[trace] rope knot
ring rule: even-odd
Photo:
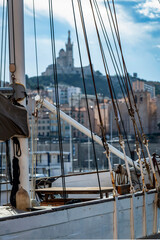
[[[14,73],[11,74],[12,82],[13,83],[15,83],[16,78]]]
[[[38,109],[37,106],[34,110],[34,113],[33,111],[32,116],[35,116],[33,117],[38,118]]]
[[[139,142],[137,140],[136,142],[136,152],[138,156],[140,156],[141,150],[139,146]]]
[[[105,152],[106,155],[108,159],[110,155],[110,152],[108,144],[105,142],[104,144]]]
[[[133,186],[131,186],[130,189],[130,193],[135,193],[135,190]]]
[[[144,133],[142,135],[143,140],[143,144],[146,145],[148,145],[148,139],[147,141],[146,137]]]
[[[129,115],[133,118],[134,118],[134,109],[133,108],[129,108],[128,111]]]
[[[124,143],[123,136],[121,135],[119,135],[119,142],[122,149],[124,149]]]

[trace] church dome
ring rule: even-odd
[[[59,51],[59,55],[60,57],[65,55],[65,53],[64,49],[62,49]]]

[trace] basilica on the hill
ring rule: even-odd
[[[57,73],[60,74],[81,74],[81,68],[79,67],[74,67],[73,49],[73,43],[71,43],[71,34],[69,30],[68,32],[68,37],[66,45],[66,50],[62,49],[59,51],[59,55],[56,60],[57,66]],[[49,76],[53,75],[53,64],[52,64],[47,67],[45,72],[42,73],[42,76]],[[85,75],[91,75],[90,71],[90,67],[88,66],[83,66],[83,70]]]

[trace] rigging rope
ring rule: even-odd
[[[61,126],[60,111],[59,96],[58,87],[57,70],[56,56],[55,43],[54,25],[53,10],[52,0],[48,0],[49,4],[49,9],[50,27],[51,40],[52,58],[53,65],[54,81],[55,90],[56,106],[57,118],[58,132],[59,146],[61,165],[62,185],[63,189],[63,194],[64,202],[66,202],[66,189],[65,178],[64,165],[63,150],[62,139]]]
[[[157,187],[158,185],[158,184],[156,176],[154,173],[155,171],[153,164],[151,160],[151,158],[148,146],[148,140],[147,140],[145,135],[144,132],[142,125],[142,124],[139,113],[136,102],[132,87],[131,83],[127,70],[123,55],[122,51],[122,47],[121,49],[121,53],[123,62],[124,62],[124,66],[126,70],[126,76],[129,83],[129,87],[130,87],[133,100],[134,103],[135,111],[137,114],[141,130],[141,135],[137,125],[136,123],[136,127],[140,140],[140,142],[141,146],[144,159],[145,165],[152,185],[152,183],[150,174],[150,170],[148,165],[146,161],[145,154],[144,156],[143,143],[146,148],[147,152],[150,162],[152,170],[155,180]],[[114,11],[115,13],[115,9],[114,0],[112,0],[113,2]],[[121,46],[120,37],[119,38],[119,42],[121,48]],[[115,19],[116,17],[116,12],[115,14]],[[118,27],[117,28],[118,30]],[[119,33],[119,30],[118,31]]]
[[[129,166],[127,161],[126,156],[125,147],[123,139],[118,121],[118,114],[116,106],[114,101],[112,89],[112,86],[109,75],[109,71],[107,63],[104,52],[102,44],[100,37],[99,31],[97,25],[94,11],[92,3],[92,1],[90,0],[90,3],[92,11],[94,21],[96,29],[99,45],[101,53],[103,63],[106,75],[107,81],[108,79],[108,84],[110,91],[112,102],[114,110],[115,116],[116,121],[119,134],[119,139],[120,145],[122,149],[124,154],[124,158],[126,166],[129,179],[130,183],[130,188],[132,193],[134,191],[134,187],[133,187],[131,178]]]
[[[118,64],[113,51],[110,40],[105,27],[101,14],[96,0],[93,1],[97,14],[97,18],[98,16],[99,21],[104,37],[109,53],[113,64],[113,66],[115,70],[115,72],[119,81],[119,82],[121,89],[121,90],[124,96],[124,91],[120,82],[119,77],[119,75],[121,79],[122,78],[118,65]],[[119,56],[117,46],[115,42],[115,39],[113,34],[112,34],[113,36],[114,41],[116,50],[118,57],[119,60]],[[111,22],[110,24],[110,28],[112,29]],[[124,83],[123,85],[124,89],[125,89]],[[112,32],[113,33],[113,29]],[[119,61],[120,63],[120,60]],[[121,68],[122,70],[122,67]]]
[[[101,132],[103,146],[105,150],[108,161],[110,161],[109,152],[109,148],[105,137],[103,124],[102,120],[101,115],[97,93],[95,81],[93,70],[92,62],[91,59],[89,47],[87,36],[84,20],[82,7],[81,2],[80,0],[76,0],[78,1],[78,5],[80,14],[81,22],[84,36],[87,52],[88,58],[91,72],[92,78],[94,89],[95,94],[96,98],[96,102],[98,111],[99,120],[100,124],[100,128]],[[116,194],[115,183],[114,177],[113,174],[112,168],[110,168],[111,179],[112,181],[114,191],[114,195]],[[109,162],[109,166],[111,167],[111,165]]]
[[[99,188],[100,192],[100,196],[102,199],[103,195],[101,190],[101,186],[99,174],[98,167],[96,154],[95,145],[93,137],[93,131],[91,122],[91,118],[90,116],[88,100],[86,86],[84,72],[83,68],[81,52],[78,33],[77,26],[77,24],[75,12],[74,4],[73,0],[71,0],[72,2],[73,15],[74,19],[76,34],[78,48],[80,64],[81,68],[81,70],[83,85],[85,94],[85,98],[87,109],[89,124],[89,126],[91,133],[92,146],[93,146],[94,159],[96,168],[98,183]],[[87,160],[90,161],[90,159]]]
[[[109,49],[109,54],[110,54],[113,65],[114,68],[118,79],[119,83],[124,99],[125,99],[124,91],[121,84],[119,77],[120,76],[122,78],[120,73],[116,59],[114,55],[113,51],[108,35],[106,31],[102,17],[99,10],[97,2],[94,0],[94,3],[97,14],[101,27],[103,34],[107,45],[108,51]],[[128,147],[131,153],[130,147],[128,142],[128,138],[126,133],[123,121],[121,115],[117,100],[115,92],[113,87],[112,80],[111,82],[114,98],[116,99],[116,103],[119,114],[120,112],[120,117],[123,128],[127,141]],[[126,103],[127,106],[127,101],[125,101]],[[123,87],[125,87],[124,84]],[[114,62],[115,60],[115,64]],[[118,70],[118,72],[116,71]],[[117,67],[117,70],[116,69]]]
[[[123,88],[125,88],[124,82],[122,82],[123,86],[121,84],[120,79],[122,80],[123,80],[119,69],[118,64],[115,57],[110,41],[104,24],[99,8],[96,0],[94,0],[94,4],[101,27],[108,50],[113,64],[113,66],[115,70],[120,87],[127,107],[128,109],[128,103],[127,103]],[[112,88],[115,100],[116,100],[116,104],[120,117],[120,118],[124,133],[127,143],[130,154],[131,157],[131,151],[129,143],[127,134],[125,129],[124,124],[119,107],[117,99],[113,86],[113,85],[111,81],[112,87]],[[107,10],[108,20],[109,18],[110,27],[112,31],[112,34],[116,50],[120,65],[121,65],[120,59],[117,47],[114,36],[113,31],[110,20],[108,13],[108,11]],[[135,167],[134,161],[132,160],[134,168],[137,178],[140,187],[140,184],[139,179],[137,174],[137,170]],[[122,65],[121,68],[122,70]],[[120,75],[120,78],[119,77]]]
[[[22,152],[21,153],[20,143],[17,137],[13,137],[12,139],[14,144],[14,156],[17,155],[15,156],[20,157]]]
[[[38,72],[39,74],[38,67],[38,57],[37,44],[37,40],[36,27],[36,23],[35,8],[35,1],[33,0],[33,14],[34,28],[34,34],[35,44],[35,48],[36,62],[36,66],[37,80],[37,91],[39,95],[39,77]]]
[[[112,21],[113,25],[117,38],[117,39],[119,46],[120,51],[122,59],[123,66],[124,72],[125,87],[128,99],[131,109],[132,111],[132,106],[130,97],[129,93],[129,89],[127,79],[127,74],[128,74],[126,69],[126,65],[125,64],[123,55],[122,50],[120,39],[120,37],[118,29],[118,23],[117,23],[115,11],[114,12],[114,18],[113,16],[109,1],[110,0],[107,0],[108,5]],[[113,0],[112,3],[114,3]],[[115,16],[115,21],[114,19]],[[105,5],[106,7],[106,4]]]
[[[13,63],[11,60],[12,60],[10,55],[10,64],[11,63],[16,64],[15,49],[15,37],[14,22],[14,9],[13,0],[12,1],[12,32],[13,44],[12,42],[13,46],[13,57],[14,55],[13,59]],[[9,49],[9,54],[11,52]],[[8,21],[9,23],[11,22],[9,21]],[[9,18],[9,13],[8,16]]]
[[[15,51],[15,38],[14,23],[14,13],[13,0],[11,2],[11,13],[8,14],[8,25],[9,29],[12,29],[12,33],[10,30],[9,33],[9,57],[10,69],[12,80],[14,83],[15,77],[14,73],[16,70],[16,66]],[[11,51],[12,49],[12,54],[13,58],[11,58]],[[10,25],[12,21],[12,26],[10,26]]]
[[[107,0],[108,5],[113,24],[117,38],[117,39],[119,46],[121,54],[122,60],[125,76],[125,81],[127,93],[127,95],[129,102],[130,106],[129,113],[131,117],[131,113],[133,118],[134,116],[134,110],[133,110],[131,101],[129,91],[129,86],[130,88],[134,102],[135,106],[136,107],[136,103],[135,100],[131,84],[127,70],[123,55],[119,32],[117,19],[116,14],[114,2],[114,0],[112,0],[113,7],[114,13],[114,19],[113,16],[110,5],[109,0]],[[138,117],[142,131],[143,134],[143,130],[140,118],[140,116],[138,116]],[[136,108],[136,111],[138,114],[138,109]]]
[[[118,53],[118,48],[114,34],[113,28],[111,22],[108,11],[105,0],[104,1],[104,3],[107,15],[109,23],[109,24],[111,30],[113,41],[115,46],[116,52],[118,59],[118,60],[120,67],[122,75],[123,76],[124,76],[124,72],[120,58],[119,51]]]
[[[8,2],[7,0],[6,13],[5,28],[5,38],[4,36],[5,40],[4,53],[4,71],[3,69],[4,74],[3,87],[5,87],[6,79],[6,59],[7,45],[7,38],[8,40],[7,36],[8,30],[7,32],[8,22],[7,23],[8,15]]]
[[[110,47],[112,52],[112,53],[115,63],[115,65],[114,67],[114,63],[113,65],[116,73],[119,84],[123,95],[123,97],[125,100],[125,102],[128,109],[128,102],[127,104],[125,93],[127,93],[126,87],[124,81],[124,70],[123,70],[118,49],[116,41],[113,30],[111,22],[108,11],[105,0],[104,0],[105,8],[106,10],[109,23],[112,35],[114,44],[116,51],[116,55],[117,53],[118,60],[120,67],[120,69],[119,69],[117,61],[114,55],[114,53],[112,49],[112,47]],[[108,41],[109,42],[110,42],[106,30],[105,31],[105,33],[107,37]],[[104,22],[103,25],[104,29],[105,29]],[[117,71],[115,67],[116,65],[117,69]],[[103,18],[101,21],[103,22]],[[120,74],[120,70],[121,68],[121,72]],[[113,62],[113,60],[111,61]],[[122,82],[122,84],[120,83]],[[121,79],[121,82],[120,81]]]
[[[14,137],[13,140],[13,155],[14,155],[12,163],[13,167],[13,173],[12,188],[10,198],[10,202],[12,206],[16,207],[16,194],[19,189],[20,180],[19,179],[20,175],[19,160],[20,159],[16,158],[21,156],[21,152],[20,145],[18,138]]]
[[[106,41],[107,46],[110,54],[113,65],[115,69],[116,74],[118,77],[118,81],[119,79],[119,77],[117,71],[116,72],[116,67],[117,67],[118,69],[118,67],[115,56],[114,55],[113,50],[111,46],[111,44],[109,40],[109,38],[104,25],[103,20],[100,13],[98,6],[96,1],[94,0],[94,3],[97,14],[102,30],[104,37]],[[120,111],[117,100],[115,92],[113,86],[112,81],[110,81],[111,84],[114,97],[116,100],[116,104],[119,114],[120,112]],[[119,82],[120,86],[124,97],[125,99],[125,97],[122,86],[120,82],[119,80]],[[125,130],[123,122],[121,115],[122,114],[120,114],[122,125],[125,133]],[[107,66],[108,70],[109,72],[109,69]],[[129,145],[128,143],[128,146],[130,149]],[[120,73],[120,71],[119,74],[121,77]],[[114,64],[114,60],[115,62],[115,64]],[[115,65],[116,63],[116,66],[115,68]],[[119,69],[117,70],[119,71]],[[126,103],[127,105],[127,102]]]
[[[83,14],[83,12],[81,2],[80,0],[77,0],[78,2],[79,9],[81,20],[84,36],[85,41],[86,45],[87,52],[89,61],[90,67],[92,78],[94,89],[96,100],[98,112],[99,120],[101,127],[101,129],[103,144],[105,139],[104,132],[104,131],[102,119],[100,111],[99,103],[96,87],[94,74],[93,72],[93,68],[91,58],[89,47],[87,36],[85,25]]]
[[[2,25],[1,40],[1,51],[0,66],[0,78],[1,88],[2,86],[2,68],[3,54],[3,48],[4,34],[4,25],[5,11],[5,0],[3,0],[2,16]]]
[[[15,75],[16,67],[15,50],[15,39],[14,22],[14,11],[13,0],[10,1],[11,6],[10,11],[8,15],[8,28],[11,30],[8,32],[9,42],[9,68],[11,75],[12,82],[14,85],[15,81]],[[8,0],[7,2],[7,7],[8,5]],[[11,56],[11,54],[12,55],[12,59]],[[12,27],[11,25],[12,22]],[[12,51],[12,54],[11,53]]]
[[[142,144],[142,142],[145,146],[144,142],[146,141],[141,122],[138,110],[136,104],[132,88],[131,84],[127,70],[123,55],[122,50],[120,39],[119,31],[118,26],[116,14],[115,8],[114,1],[112,0],[114,13],[114,19],[112,13],[109,1],[107,0],[108,5],[110,12],[110,13],[112,20],[115,31],[121,54],[123,65],[124,70],[125,74],[125,82],[127,93],[126,91],[129,102],[130,108],[129,107],[128,111],[133,123],[135,134],[136,142],[138,142],[137,136],[137,132],[140,139],[141,140],[140,142],[145,163],[146,167],[149,177],[149,179],[151,179],[150,175],[150,171],[146,161]],[[134,115],[134,111],[132,105],[129,92],[129,88],[130,88],[134,102],[135,107],[138,117],[139,122],[141,127],[142,133],[142,137],[143,135],[144,140],[142,140],[141,135],[137,126]],[[106,4],[105,5],[106,7]]]

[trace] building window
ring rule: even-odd
[[[137,96],[135,94],[135,103],[137,103]]]
[[[143,101],[143,97],[141,96],[140,98],[140,102],[142,102]]]

